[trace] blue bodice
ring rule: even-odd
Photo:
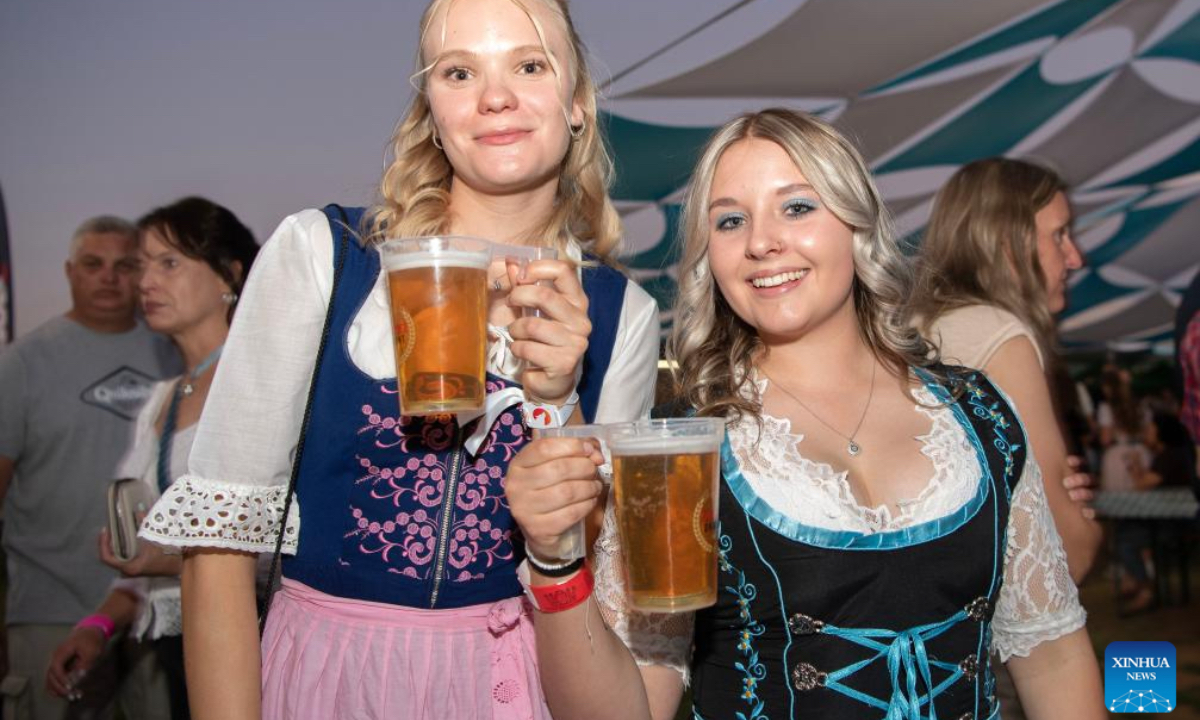
[[[373,288],[380,269],[378,253],[351,237],[341,244],[344,228],[334,206],[329,206],[336,261],[345,262],[331,305],[330,343],[316,374],[311,417],[296,490],[301,520],[297,555],[284,560],[284,575],[331,595],[424,608],[449,608],[492,602],[520,594],[515,570],[524,552],[503,492],[507,464],[531,436],[516,405],[497,417],[476,456],[462,446],[479,419],[461,428],[454,416],[400,417],[395,377],[378,381],[353,365],[345,338],[352,321]],[[584,418],[592,419],[615,338],[626,279],[609,268],[599,267],[584,271],[584,288],[589,296],[593,329],[579,390]],[[489,374],[486,386],[490,394],[515,383]],[[350,209],[347,224],[357,228],[363,211]]]

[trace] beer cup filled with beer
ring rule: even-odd
[[[715,418],[689,418],[683,419],[647,420],[608,426],[608,447],[612,460],[617,522],[625,560],[629,600],[634,608],[648,612],[681,612],[712,606],[717,600],[717,544],[716,531],[720,449],[724,436],[724,420]]]
[[[487,269],[491,259],[491,244],[486,240],[460,236],[438,236],[387,240],[380,246],[381,258],[388,280],[393,329],[400,410],[403,415],[430,415],[482,409],[486,396],[485,371],[487,347]]]

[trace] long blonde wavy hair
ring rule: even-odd
[[[571,237],[585,250],[606,261],[615,255],[620,237],[620,219],[608,196],[614,166],[598,125],[596,90],[588,69],[585,50],[571,19],[566,0],[508,0],[523,10],[534,27],[556,75],[570,72],[574,90],[573,99],[583,111],[583,130],[572,129],[572,139],[561,166],[553,210],[531,238],[530,244],[556,247],[563,254]],[[443,152],[434,144],[435,128],[427,94],[427,77],[438,58],[425,56],[424,42],[437,15],[444,7],[447,13],[454,0],[433,0],[422,15],[416,73],[412,79],[417,91],[391,139],[391,162],[380,183],[381,202],[371,209],[366,241],[379,242],[388,237],[429,235],[448,232],[450,193],[453,168]],[[566,39],[569,51],[565,70],[554,58],[546,41],[546,29],[528,5],[535,2],[543,4]]]
[[[844,136],[823,121],[793,110],[773,108],[739,116],[718,129],[705,147],[685,195],[680,240],[682,248],[675,322],[668,344],[668,356],[676,361],[675,382],[680,398],[702,415],[760,418],[760,403],[743,395],[754,362],[764,348],[756,330],[735,314],[716,284],[708,262],[709,233],[708,204],[715,172],[723,153],[733,144],[751,137],[775,142],[786,152],[834,215],[853,230],[854,283],[853,299],[862,337],[878,359],[897,373],[906,373],[909,367],[934,368],[938,354],[911,326],[903,311],[911,285],[910,265],[897,244],[890,216],[859,152]]]
[[[1035,215],[1060,192],[1066,192],[1066,182],[1053,170],[1021,160],[996,157],[971,162],[958,170],[935,196],[932,213],[921,243],[917,266],[917,282],[911,305],[913,315],[919,317],[926,333],[940,316],[956,308],[976,304],[994,305],[1010,312],[1032,329],[1043,358],[1054,357],[1054,323],[1049,307],[1043,271],[1038,257]]]

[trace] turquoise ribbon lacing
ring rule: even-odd
[[[875,655],[828,674],[825,679],[824,686],[860,702],[886,711],[886,720],[938,720],[933,700],[965,674],[959,665],[929,659],[926,642],[942,634],[958,623],[968,619],[965,609],[945,620],[901,631],[881,629],[849,629],[826,625],[821,633],[838,637],[875,651]],[[886,702],[850,687],[841,682],[867,666],[886,657],[893,695]],[[950,672],[949,676],[935,686],[932,677],[932,667]],[[921,709],[928,705],[928,713],[923,715]]]

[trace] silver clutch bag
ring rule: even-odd
[[[133,478],[124,478],[113,481],[109,487],[107,495],[108,507],[108,522],[111,549],[116,558],[124,563],[136,557],[138,547],[137,532],[142,518],[147,514],[154,501],[152,490],[143,481]]]

